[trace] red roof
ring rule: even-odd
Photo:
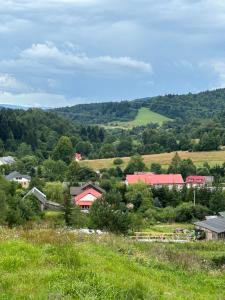
[[[82,158],[80,153],[75,153],[75,159],[77,160],[81,160]]]
[[[74,198],[76,204],[79,205],[92,205],[92,201],[82,201],[83,198],[89,194],[95,197],[96,198],[100,198],[102,195],[102,193],[101,193],[96,190],[92,188],[90,188],[85,190]],[[89,203],[89,204],[82,204],[84,203]]]
[[[141,174],[127,175],[126,179],[129,185],[130,184],[134,184],[139,182],[143,182],[150,185],[161,185],[180,184],[184,184],[183,178],[182,178],[181,174],[151,174],[147,173],[145,174]]]
[[[186,183],[200,184],[204,184],[205,182],[205,176],[201,176],[193,175],[192,176],[188,176],[186,179]]]

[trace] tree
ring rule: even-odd
[[[123,137],[120,141],[117,147],[117,151],[119,156],[129,156],[131,154],[133,146],[132,143],[132,139],[129,137]]]
[[[191,159],[185,159],[181,161],[180,167],[180,171],[183,178],[186,179],[187,176],[196,174],[196,167]]]
[[[71,184],[69,185],[74,185],[79,181],[78,176],[78,172],[80,168],[79,164],[76,161],[72,161],[70,164],[66,173],[66,177],[67,181]]]
[[[59,203],[63,203],[66,190],[65,186],[60,182],[49,182],[45,185],[44,190],[44,191],[46,195],[48,200],[51,200]]]
[[[65,179],[65,175],[67,170],[67,167],[65,162],[61,160],[55,161],[51,159],[47,159],[49,160],[45,160],[42,165],[42,176],[46,179],[50,181],[62,181]]]
[[[163,170],[162,171],[162,166],[158,163],[152,163],[151,166],[151,172],[158,174],[162,174]]]
[[[67,226],[72,226],[73,224],[73,214],[74,204],[73,206],[72,201],[70,197],[68,195],[66,198],[65,196],[64,203],[64,216],[65,222]]]
[[[7,211],[7,204],[6,200],[7,200],[5,192],[2,190],[0,190],[0,225],[4,224],[6,219]]]
[[[203,151],[207,151],[218,150],[218,149],[220,145],[220,141],[219,136],[211,132],[209,135],[207,132],[205,132],[200,139],[199,144],[197,146],[197,150]]]
[[[125,200],[126,198],[127,203],[131,203],[134,205],[134,209],[135,211],[139,210],[142,212],[152,207],[153,203],[152,193],[151,192],[149,186],[143,183],[137,183],[139,184],[134,184],[129,186],[127,191],[125,195]]]
[[[103,198],[95,201],[91,207],[90,212],[90,223],[93,228],[105,230],[117,233],[121,233],[126,234],[128,231],[130,226],[131,220],[128,212],[127,211],[123,211],[119,209],[113,209],[111,205]]]
[[[83,156],[87,156],[93,151],[93,147],[91,143],[87,141],[81,141],[77,143],[76,146],[76,151],[82,154]]]
[[[16,152],[18,157],[21,158],[28,155],[28,156],[31,155],[32,155],[32,150],[31,146],[23,142],[23,143],[20,144]]]
[[[130,161],[129,161],[127,166],[124,171],[125,174],[133,174],[135,172],[141,172],[147,169],[146,168],[146,167],[142,157],[139,155],[135,155],[130,158]]]
[[[53,154],[52,156],[54,160],[61,160],[65,162],[67,164],[69,164],[71,161],[74,153],[72,143],[69,137],[65,136],[62,136],[59,140],[53,152]]]
[[[181,159],[177,152],[176,152],[173,158],[172,159],[171,163],[168,169],[168,173],[170,173],[177,174],[181,172]]]

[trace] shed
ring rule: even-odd
[[[198,222],[196,222],[194,223],[196,230],[205,232],[207,241],[208,240],[216,240],[225,239],[225,218],[221,217],[216,217],[218,218],[213,218]]]

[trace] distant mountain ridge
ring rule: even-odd
[[[28,107],[18,105],[8,104],[1,104],[0,102],[0,108],[4,108],[15,109],[21,109],[26,110],[30,108]]]
[[[93,124],[105,124],[114,121],[129,121],[134,120],[140,108],[144,107],[148,108],[152,111],[163,115],[169,118],[174,119],[178,118],[187,121],[190,119],[206,119],[211,118],[225,110],[225,89],[217,89],[217,90],[202,92],[195,94],[190,93],[185,95],[175,95],[169,94],[164,96],[150,97],[130,101],[95,103],[74,105],[76,106],[57,108],[52,110],[60,115],[70,119],[71,120],[78,123]]]

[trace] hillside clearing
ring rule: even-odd
[[[171,119],[167,118],[167,117],[160,114],[154,112],[148,109],[148,108],[143,107],[141,108],[140,108],[136,117],[134,120],[127,122],[112,122],[107,126],[104,127],[109,128],[125,128],[127,129],[138,126],[144,126],[150,123],[156,123],[160,125],[167,121],[171,121]]]
[[[0,289],[1,299],[94,299],[98,300],[167,299],[203,299],[225,299],[225,273],[220,265],[215,265],[214,260],[219,261],[223,254],[224,242],[199,242],[187,244],[156,244],[138,243],[124,238],[111,235],[101,236],[91,236],[79,235],[73,232],[43,229],[25,231],[16,229],[12,230],[5,229],[0,231],[0,247],[1,255],[0,259],[1,279]]]
[[[200,152],[199,152],[178,151],[179,156],[183,159],[188,159],[188,158],[192,159],[195,164],[199,166],[203,164],[204,162],[208,162],[211,165],[221,164],[225,162],[225,151]],[[142,156],[147,166],[150,166],[152,162],[153,163],[159,163],[165,167],[167,167],[170,163],[172,159],[175,154],[175,152],[170,152],[172,153],[165,153],[148,155],[144,155]],[[111,159],[106,159],[86,160],[82,161],[81,164],[92,168],[96,170],[98,170],[102,168],[109,168],[113,166],[113,162],[115,158],[109,158]],[[122,158],[124,162],[122,166],[123,168],[127,164],[130,158],[131,157],[124,157]]]

